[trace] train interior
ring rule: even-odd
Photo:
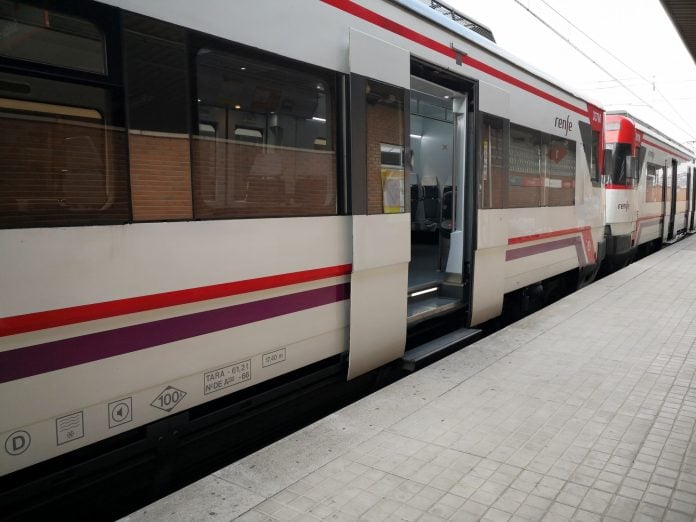
[[[451,89],[416,76],[411,77],[410,118],[410,178],[408,182],[410,193],[411,223],[411,262],[409,268],[409,294],[408,309],[409,323],[419,322],[463,306],[461,294],[448,292],[448,283],[461,284],[461,268],[455,265],[462,259],[455,254],[461,251],[461,244],[462,234],[452,234],[455,221],[455,208],[459,208],[457,199],[462,200],[463,191],[457,189],[463,178],[464,162],[456,159],[463,156],[464,139],[455,139],[459,135],[458,127],[466,131],[466,113],[456,113],[455,109],[467,97]]]

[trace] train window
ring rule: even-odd
[[[134,129],[177,133],[187,133],[187,63],[185,49],[185,30],[179,27],[142,16],[124,12],[124,38],[128,84],[129,127]]]
[[[647,160],[647,147],[641,146],[638,151],[638,158],[635,164],[635,182],[637,185],[640,181],[642,172]]]
[[[368,214],[405,212],[405,172],[403,162],[403,149],[405,141],[405,90],[371,80],[367,84],[366,92],[367,150],[367,180]]]
[[[337,168],[336,147],[335,73],[249,52],[202,47],[196,51],[197,123],[193,126],[199,131],[192,140],[192,155],[194,218],[272,217],[310,215],[331,215],[337,212],[336,189]]]
[[[537,207],[542,205],[542,190],[544,181],[542,176],[541,163],[541,133],[511,123],[510,130],[509,171],[508,180],[508,200],[507,204],[508,208],[531,207]]]
[[[505,202],[506,177],[505,160],[504,121],[500,118],[484,114],[482,124],[480,153],[481,157],[479,163],[480,168],[479,179],[481,188],[479,208],[505,208]]]
[[[590,164],[589,162],[591,180],[595,182],[601,182],[601,175],[599,166],[600,138],[600,131],[592,131],[592,136],[590,158]]]
[[[688,181],[688,167],[686,163],[679,163],[677,173],[677,180],[676,201],[687,201]]]
[[[125,132],[122,127],[114,125],[116,101],[107,89],[16,74],[0,73],[0,83],[26,86],[25,92],[0,93],[0,171],[3,179],[0,185],[0,227],[7,228],[121,223],[129,220],[127,157]]]
[[[547,134],[543,134],[543,162],[545,174],[546,206],[574,206],[575,198],[576,154],[576,142]]]
[[[104,75],[106,71],[106,56],[104,39],[100,30],[92,23],[83,19],[9,0],[0,0],[0,55],[11,58]]]
[[[627,158],[631,157],[631,149],[632,145],[627,143],[616,143],[613,153],[614,161],[614,167],[612,172],[610,172],[611,180],[611,184],[626,185],[630,183],[630,179],[635,176],[635,171],[628,169],[633,169],[637,162],[628,161]]]
[[[187,61],[185,50],[185,33],[182,28],[124,11],[123,17],[129,122],[129,154],[133,219],[137,221],[187,219],[192,219],[190,144],[188,132]]]
[[[589,170],[591,182],[600,183],[599,156],[599,150],[600,132],[592,130],[590,124],[580,121],[579,124],[580,133],[582,138],[583,147]]]
[[[664,167],[654,164],[648,163],[646,173],[646,202],[661,202],[663,199],[663,190],[662,188],[664,176]]]

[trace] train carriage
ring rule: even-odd
[[[696,204],[696,194],[694,190],[694,155],[682,145],[669,138],[654,128],[625,112],[611,112],[606,114],[605,137],[607,156],[606,213],[607,254],[605,264],[608,270],[619,268],[633,259],[636,255],[648,253],[658,249],[665,243],[674,242],[693,229],[693,217]]]
[[[4,475],[230,394],[325,361],[345,361],[348,380],[403,357],[408,334],[432,320],[455,314],[462,328],[472,328],[500,315],[505,305],[536,290],[591,282],[604,255],[603,110],[497,47],[487,29],[441,4],[444,14],[417,0],[208,1],[203,5],[182,0],[66,2],[0,1],[0,125],[0,264],[0,439],[0,472]]]

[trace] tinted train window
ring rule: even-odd
[[[185,46],[185,29],[149,18],[129,13],[123,13],[125,55],[129,117],[129,156],[131,183],[132,212],[134,221],[189,219],[193,217],[192,205],[190,141],[188,131],[188,67]]]
[[[661,202],[663,198],[664,167],[657,165],[648,163],[647,167],[646,182],[646,202]]]
[[[545,175],[545,206],[574,206],[575,198],[576,149],[576,142],[547,134],[542,134],[543,142],[543,160]]]
[[[627,157],[631,157],[631,144],[623,143],[616,143],[613,154],[614,158],[614,166],[613,170],[610,174],[611,178],[611,183],[616,184],[625,185],[630,183],[630,178],[635,177],[635,170],[629,171]],[[631,161],[632,169],[634,168],[635,163]]]
[[[197,93],[197,135],[193,137],[192,162],[194,197],[194,217],[201,218],[266,217],[335,214],[337,166],[335,138],[335,74],[275,59],[202,47],[196,53]]]
[[[576,153],[577,142],[512,124],[510,124],[510,152],[508,186],[508,208],[543,206],[573,206],[575,201]]]
[[[106,57],[104,39],[99,29],[89,21],[48,10],[7,0],[0,0],[0,55],[12,58],[77,70],[106,75]]]
[[[600,181],[599,159],[598,156],[599,150],[600,132],[596,131],[592,131],[592,141],[591,146],[590,161],[589,165],[590,169],[590,175],[592,180],[598,182]]]
[[[590,124],[585,122],[579,121],[579,128],[582,139],[583,148],[589,169],[590,177],[593,182],[600,182],[599,162],[598,159],[599,150],[600,132],[592,130]]]
[[[397,213],[405,211],[405,173],[403,159],[403,154],[405,127],[405,90],[370,80],[367,84],[366,100],[367,144],[367,180],[368,214]]]
[[[0,227],[28,227],[120,223],[129,219],[126,137],[123,128],[111,125],[114,103],[109,91],[101,88],[36,78],[28,76],[0,73],[0,205]],[[8,85],[24,86],[27,92],[21,96],[17,92],[5,93],[1,86]]]
[[[0,56],[12,59],[13,72],[0,72],[0,228],[111,224],[130,221],[127,145],[121,94],[119,60],[107,70],[106,42],[115,42],[108,24],[115,10],[89,2],[79,6],[79,17],[20,3],[0,0]],[[78,11],[75,5],[67,2],[65,7]]]
[[[505,203],[506,176],[505,167],[504,124],[502,119],[486,115],[483,118],[481,138],[480,178],[481,194],[480,208],[505,208]]]
[[[688,183],[688,167],[686,163],[679,163],[678,167],[677,176],[677,184],[676,197],[677,201],[687,201]]]
[[[541,167],[541,133],[512,124],[510,128],[510,151],[508,185],[508,208],[541,206],[543,181]]]

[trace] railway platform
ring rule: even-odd
[[[692,236],[628,267],[364,399],[123,519],[134,522],[154,520],[236,520],[249,521],[304,520],[489,520],[494,521],[517,520],[694,520],[696,511],[696,236]]]

